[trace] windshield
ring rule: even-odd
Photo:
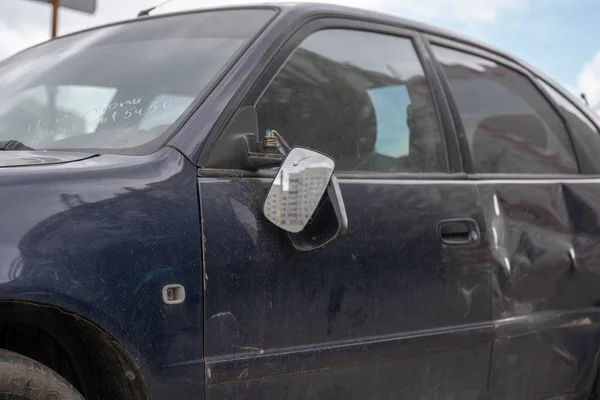
[[[162,146],[170,133],[169,127],[182,116],[196,98],[202,97],[235,57],[268,21],[274,12],[266,9],[212,11],[141,20],[97,29],[55,40],[23,52],[0,64],[0,140],[17,140],[35,149],[90,150],[131,154],[141,154],[153,151]]]

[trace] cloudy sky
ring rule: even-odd
[[[508,51],[540,69],[560,83],[576,93],[585,92],[592,105],[600,104],[600,41],[597,34],[600,15],[600,2],[596,0],[325,0],[335,3],[364,8],[369,8],[418,20],[446,28],[478,39]],[[51,11],[50,5],[28,0],[0,0],[0,60],[21,49],[49,38]],[[119,20],[135,17],[139,10],[158,4],[163,0],[97,0],[98,6],[95,15],[90,15],[68,10],[61,10],[59,25],[59,35],[89,27]],[[188,8],[253,2],[249,0],[175,0],[161,8],[162,12]]]

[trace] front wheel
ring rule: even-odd
[[[67,381],[53,370],[38,362],[32,359],[9,351],[0,349],[0,400],[85,400],[81,394]]]

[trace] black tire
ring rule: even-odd
[[[68,382],[53,370],[38,362],[27,357],[5,350],[0,349],[0,400],[85,400],[81,394]]]

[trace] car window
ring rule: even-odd
[[[441,64],[465,129],[474,164],[475,172],[482,173],[565,174],[578,173],[578,167],[569,136],[564,123],[551,105],[530,80],[520,73],[488,59],[443,47],[433,46],[434,54]]]
[[[184,112],[194,99],[194,96],[180,96],[172,94],[162,94],[157,96],[150,102],[147,111],[140,122],[139,129],[149,130],[166,125],[167,126],[174,121]]]
[[[291,145],[303,146],[324,152],[335,159],[337,171],[418,172],[446,172],[446,159],[436,112],[426,78],[412,43],[410,39],[368,32],[332,29],[318,32],[310,36],[295,50],[257,103],[261,136],[274,129]]]
[[[173,131],[168,128],[174,124],[194,100],[206,94],[242,50],[271,19],[276,11],[267,9],[245,10],[208,10],[190,14],[169,16],[153,19],[145,19],[93,29],[47,42],[18,54],[0,63],[0,140],[18,140],[35,149],[87,150],[92,149],[101,153],[148,154],[162,147]]]
[[[600,154],[600,135],[595,125],[572,102],[541,79],[537,80],[553,99],[565,116],[573,132],[574,140],[580,144],[577,148],[578,152],[582,152],[586,155],[580,158],[580,163],[591,163],[595,165],[589,165],[589,171],[597,173],[600,169],[600,160],[598,160],[598,154]]]
[[[28,145],[35,146],[41,140],[61,140],[78,134],[94,132],[101,120],[103,113],[118,90],[113,88],[73,85],[67,86],[59,85],[51,88],[44,86],[38,86],[22,93],[22,100],[18,106],[13,109],[13,119],[20,118],[27,123],[22,124],[26,132],[32,135]],[[50,119],[55,120],[55,124],[46,123]],[[35,118],[43,114],[46,118]],[[51,107],[50,102],[55,102]],[[74,97],[78,101],[72,101]]]

